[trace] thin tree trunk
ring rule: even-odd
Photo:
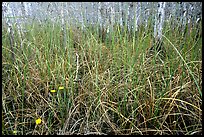
[[[85,26],[84,23],[84,17],[83,8],[83,4],[81,2],[81,6],[80,4],[82,10],[81,11],[82,24],[81,28],[83,31]]]
[[[159,40],[161,40],[162,32],[163,25],[165,17],[165,13],[164,10],[165,6],[165,2],[159,2],[158,6],[158,10],[156,15],[155,16],[155,20],[154,33],[154,37]]]
[[[101,10],[102,10],[101,7],[101,2],[99,2],[98,5],[98,21],[97,19],[99,26],[99,30],[102,30],[102,23]]]
[[[123,20],[122,7],[122,2],[119,2],[119,16],[120,14],[119,19],[120,27],[124,26],[123,25]]]
[[[63,43],[62,41],[63,45],[64,50],[65,49],[67,41],[66,36],[66,27],[64,13],[64,2],[62,2],[61,5],[62,9],[61,7],[61,19],[62,27],[62,31],[63,35],[62,33],[63,37]]]
[[[7,4],[3,5],[8,9],[5,11],[6,23],[7,27],[8,25],[9,39],[10,43],[11,55],[11,59],[14,64],[15,60],[15,56],[14,52],[15,54],[14,48],[16,44],[15,45],[14,37],[14,33],[12,28],[12,24],[9,18],[11,15],[9,15],[9,8],[11,12],[12,11],[9,6],[10,6],[8,2]],[[13,12],[12,13],[13,15]]]
[[[115,23],[115,11],[114,4],[113,2],[110,8],[111,12],[111,24],[110,22],[111,29],[110,29],[112,33],[113,31],[113,27]]]
[[[23,25],[24,24],[25,26],[26,12],[24,2],[21,2],[21,11],[22,15],[21,13],[23,19],[25,20],[23,21],[20,23],[22,24],[18,24],[18,32],[20,39],[21,43],[20,46],[22,50],[23,48],[23,38],[25,38],[22,27]],[[23,24],[22,22],[23,22],[24,22]]]

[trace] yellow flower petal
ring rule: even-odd
[[[39,117],[36,121],[37,126],[38,125],[41,124],[42,121]]]
[[[14,129],[13,134],[15,134],[16,136],[17,132],[16,129],[15,131]]]
[[[52,91],[49,91],[53,93],[57,91],[55,90],[51,90]]]
[[[64,89],[64,87],[59,87],[59,90]]]

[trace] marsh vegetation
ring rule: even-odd
[[[67,41],[64,48],[61,25],[47,22],[40,26],[36,23],[25,26],[28,32],[23,39],[23,44],[18,34],[14,24],[13,29],[16,44],[11,51],[9,38],[10,36],[6,28],[2,30],[2,134],[32,134],[36,135],[47,134],[111,134],[140,135],[144,134],[165,135],[169,134],[186,135],[202,134],[202,50],[202,23],[189,27],[186,23],[186,31],[181,31],[178,25],[173,29],[164,21],[164,25],[162,39],[162,47],[155,51],[152,47],[156,42],[154,39],[152,25],[146,28],[142,25],[138,27],[138,31],[130,32],[124,27],[122,30],[116,23],[112,32],[104,33],[101,37],[102,31],[98,29],[98,26],[86,27],[83,31],[75,26],[66,26]],[[15,57],[14,61],[11,52],[13,52]],[[42,121],[36,122],[39,117]]]

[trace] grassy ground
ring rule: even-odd
[[[14,38],[16,42],[16,46],[14,47],[15,61],[12,62],[9,38],[9,34],[4,28],[2,31],[2,134],[32,134],[36,135],[43,134],[126,134],[130,135],[151,134],[157,134],[161,135],[170,134],[201,134],[202,130],[202,60],[202,55],[201,51],[202,45],[202,32],[196,32],[202,29],[200,23],[198,28],[186,28],[186,33],[182,32],[179,26],[172,28],[166,23],[163,31],[163,35],[162,49],[155,52],[150,51],[151,47],[156,43],[153,38],[153,29],[147,28],[140,26],[138,32],[132,33],[115,26],[113,32],[106,35],[103,41],[102,41],[98,31],[94,28],[83,31],[73,27],[67,28],[66,32],[67,44],[63,47],[63,38],[61,27],[57,24],[48,24],[40,25],[35,23],[31,26],[26,26],[29,31],[22,38],[22,44],[19,36],[17,32],[14,33]]]

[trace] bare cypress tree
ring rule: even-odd
[[[123,25],[123,20],[122,7],[122,2],[119,2],[119,18],[120,22],[119,20],[120,24],[120,27],[124,26]]]
[[[128,1],[127,6],[127,8],[126,21],[128,29],[129,32],[130,30],[130,3]]]
[[[147,2],[147,7],[146,5],[145,13],[147,13],[146,16],[147,17],[145,21],[145,28],[147,28],[148,24],[148,20],[150,16],[150,9],[148,9],[149,2]]]
[[[105,40],[105,39],[104,35],[105,37],[104,33],[105,35],[103,24],[104,26],[103,21],[103,17],[102,19],[103,14],[103,10],[104,10],[102,6],[103,3],[99,2],[98,5],[98,21],[97,19],[99,26],[99,39],[101,39],[103,43]]]
[[[165,14],[164,10],[165,6],[165,2],[160,2],[159,1],[158,6],[157,14],[155,14],[155,20],[154,33],[154,37],[157,39],[161,39],[162,34],[162,30]]]
[[[102,23],[101,19],[102,21],[101,13],[101,9],[102,11],[101,6],[101,2],[98,2],[98,12],[97,10],[98,16],[98,21],[97,19],[99,26],[100,29],[98,30],[102,30]]]
[[[134,30],[137,31],[138,29],[138,14],[139,16],[138,11],[140,2],[134,2],[134,6],[133,4],[134,10]]]
[[[84,17],[83,15],[85,22],[85,26],[88,22],[87,17],[87,6],[85,4],[84,9]]]
[[[106,16],[107,18],[107,12],[106,8],[105,8],[107,3],[103,2],[99,3],[100,7],[98,9],[99,12],[101,12],[97,15],[99,15],[98,21],[100,22],[99,34],[99,38],[100,38],[102,42],[105,42],[107,30],[106,27],[107,29],[107,21]],[[99,20],[100,19],[102,20]]]
[[[16,44],[15,45],[14,37],[14,33],[12,28],[12,24],[10,20],[9,16],[12,16],[8,13],[12,11],[9,6],[11,6],[9,4],[11,3],[4,3],[5,10],[3,15],[5,15],[6,20],[6,24],[8,28],[9,36],[10,45],[11,51],[11,59],[14,64],[15,60],[15,57],[14,52],[15,54],[14,48]]]
[[[84,18],[83,7],[83,3],[80,4],[82,10],[81,11],[81,16],[82,20],[81,18],[82,22],[81,20],[82,25],[81,28],[83,30],[85,26],[84,23]]]
[[[25,5],[24,6],[25,2],[22,2],[20,3],[21,7],[20,5],[21,9],[21,11],[22,19],[25,20],[20,22],[22,23],[20,24],[17,25],[18,29],[18,33],[20,38],[21,44],[20,46],[22,50],[23,46],[22,48],[23,42],[23,38],[25,38],[22,27],[23,27],[23,24],[25,25],[26,16],[26,12]],[[23,23],[21,22],[25,22]]]
[[[154,51],[153,52],[156,50],[157,51],[162,51],[164,54],[165,50],[163,46],[162,37],[162,30],[165,17],[165,11],[164,13],[165,5],[167,3],[163,2],[159,2],[158,4],[158,8],[157,13],[155,16],[155,20],[154,33],[154,40],[153,44],[154,43],[150,49],[150,51]]]
[[[159,21],[158,28],[159,29],[158,32],[158,37],[161,41],[162,35],[162,30],[165,17],[165,9],[164,11],[166,3],[164,2],[162,2],[161,4],[160,2],[160,6],[158,10]]]
[[[63,1],[61,4],[62,9],[61,7],[61,18],[62,28],[63,42],[63,47],[65,50],[66,46],[66,41],[67,43],[66,34],[66,27],[64,13],[64,7],[65,5]]]
[[[110,24],[111,28],[110,26],[111,30],[110,28],[111,32],[113,31],[113,27],[115,23],[115,7],[114,9],[115,4],[113,2],[110,7],[111,13],[110,17],[111,15],[111,23]]]

